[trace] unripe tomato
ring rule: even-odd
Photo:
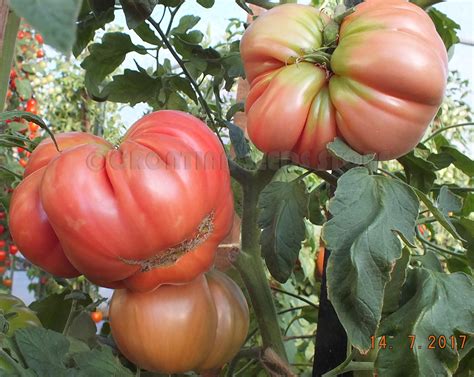
[[[201,371],[219,368],[234,357],[242,345],[247,335],[249,320],[248,306],[239,287],[223,273],[214,271],[205,276],[200,276],[190,283],[182,285],[164,285],[151,292],[145,293],[132,292],[128,290],[116,290],[113,295],[110,310],[110,324],[113,337],[121,352],[130,360],[142,368],[163,373],[180,373],[193,370]]]
[[[18,251],[19,251],[17,246],[13,244],[12,243],[9,247],[9,250],[10,254],[14,255],[18,253]]]
[[[35,36],[36,41],[40,44],[43,44],[44,43],[44,39],[43,39],[42,35],[37,33]]]
[[[91,281],[100,285],[120,287],[125,285],[130,289],[142,291],[152,290],[161,284],[188,282],[210,269],[214,261],[217,246],[226,236],[232,225],[233,203],[229,172],[224,150],[216,137],[204,123],[191,115],[176,111],[161,111],[145,116],[130,128],[118,148],[101,138],[85,133],[66,133],[55,136],[61,150],[60,155],[50,138],[43,140],[31,155],[25,171],[25,178],[16,189],[10,204],[10,230],[14,240],[26,258],[52,274],[67,277],[83,274]]]
[[[41,50],[38,50],[36,54],[37,58],[43,58],[44,56],[44,51],[40,49]]]
[[[12,287],[12,280],[9,278],[5,278],[7,279],[3,279],[3,285],[8,288]]]
[[[93,311],[95,312],[91,312],[91,319],[94,321],[92,322],[98,323],[102,321],[103,319],[103,315],[101,311]]]
[[[3,250],[0,250],[0,262],[1,262],[5,261],[7,257],[7,253]]]
[[[292,159],[304,165],[323,168],[333,168],[325,145],[337,136],[341,136],[352,148],[361,153],[376,153],[378,160],[387,160],[399,157],[413,149],[420,140],[443,100],[447,77],[447,51],[431,19],[422,9],[406,0],[368,0],[356,6],[355,11],[344,19],[339,31],[339,39],[331,56],[324,61],[317,51],[324,45],[323,31],[330,20],[325,14],[312,6],[289,4],[278,6],[260,15],[245,31],[240,48],[246,74],[251,86],[246,103],[248,133],[255,146],[265,152],[289,153]]]
[[[14,296],[7,294],[0,294],[0,310],[3,310],[3,314],[14,313],[18,314],[8,319],[9,327],[6,335],[11,336],[15,330],[31,326],[41,326],[41,322],[33,311],[28,308],[20,299]],[[10,280],[10,287],[11,285],[11,279],[4,279],[4,285],[6,280]]]

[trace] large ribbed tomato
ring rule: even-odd
[[[185,285],[164,285],[152,292],[142,293],[121,289],[114,292],[109,313],[111,330],[115,341],[121,352],[130,360],[144,369],[166,373],[180,373],[193,370],[202,371],[217,369],[232,359],[242,346],[247,334],[249,323],[249,312],[245,298],[238,285],[223,273],[214,270]]]
[[[217,246],[230,230],[233,216],[233,205],[229,173],[224,151],[217,138],[202,121],[184,113],[175,111],[161,111],[145,116],[132,126],[119,146],[115,147],[101,138],[86,133],[67,133],[58,135],[57,139],[61,152],[57,152],[51,139],[43,141],[32,154],[25,171],[25,178],[14,192],[10,209],[10,229],[15,242],[24,255],[34,263],[55,275],[70,277],[83,274],[92,281],[102,285],[119,287],[124,285],[135,290],[150,290],[164,283],[181,283],[190,281],[211,267]]]
[[[248,27],[242,39],[241,52],[247,77],[251,86],[246,105],[249,135],[254,144],[264,152],[292,152],[294,159],[303,164],[325,168],[331,168],[325,146],[339,134],[353,148],[361,153],[376,153],[380,161],[396,158],[408,152],[418,143],[438,109],[443,98],[447,77],[447,55],[444,45],[428,15],[420,8],[404,0],[367,0],[355,8],[355,12],[345,18],[340,28],[338,45],[330,57],[330,66],[312,62],[323,46],[323,31],[329,20],[325,14],[311,6],[288,4],[276,7],[262,15]]]

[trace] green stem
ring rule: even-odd
[[[270,180],[274,173],[271,169],[257,170],[250,180],[243,184],[243,203],[242,226],[242,250],[236,262],[236,266],[248,291],[250,298],[258,323],[263,343],[263,348],[270,348],[277,353],[281,359],[287,361],[287,357],[279,325],[277,313],[273,300],[272,294],[261,256],[261,251],[259,242],[260,236],[260,228],[258,225],[258,198],[261,191]]]
[[[10,366],[16,371],[18,372],[20,376],[24,375],[25,370],[18,365],[5,351],[0,348],[0,355],[4,361],[6,361],[8,364]]]
[[[246,2],[249,4],[255,5],[265,9],[271,9],[279,5],[278,3],[273,3],[269,1],[265,0],[247,0]]]
[[[424,144],[433,138],[437,135],[447,130],[454,128],[470,126],[474,126],[474,123],[470,122],[466,122],[468,123],[464,123],[443,127],[439,129],[433,133],[423,141],[421,142]]]
[[[303,297],[300,297],[299,295],[274,287],[270,288],[275,291],[292,297],[296,298],[301,301],[306,303],[311,306],[317,309],[319,308],[319,306]]]
[[[0,112],[4,110],[6,95],[8,88],[10,72],[11,67],[15,50],[16,38],[20,22],[20,18],[12,11],[8,11],[7,21],[6,24],[3,42],[3,47],[0,53],[0,60],[2,63],[0,67]]]

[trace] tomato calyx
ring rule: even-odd
[[[197,248],[209,238],[214,229],[214,212],[211,213],[204,217],[204,218],[199,225],[193,237],[186,239],[180,243],[163,251],[161,251],[150,258],[143,260],[133,260],[122,258],[119,259],[125,263],[131,265],[140,265],[141,269],[141,272],[146,272],[159,267],[167,267],[175,264],[178,259]]]

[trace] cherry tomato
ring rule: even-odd
[[[43,39],[42,35],[37,33],[35,36],[36,41],[40,44],[43,44],[44,43],[44,39]]]
[[[37,132],[30,132],[30,135],[29,133],[28,137],[30,140],[34,140],[38,135]]]
[[[4,266],[0,266],[0,275],[3,275],[5,273],[6,269],[6,267]]]
[[[18,251],[19,251],[17,246],[13,244],[12,243],[9,247],[9,250],[10,254],[14,255],[18,253]]]
[[[16,70],[12,68],[10,71],[10,80],[14,80],[17,76],[17,74]]]
[[[7,97],[8,99],[12,97],[13,93],[9,88],[7,91]]]
[[[5,219],[6,217],[6,213],[4,211],[0,211],[0,219]]]
[[[27,151],[26,150],[25,155],[28,159],[31,155],[31,152]]]
[[[103,319],[103,315],[101,311],[93,311],[95,312],[91,312],[91,318],[95,323],[99,323]]]
[[[29,122],[29,126],[28,124],[29,129],[31,132],[35,132],[40,128],[39,125],[33,122]]]
[[[10,288],[12,285],[12,280],[9,278],[5,278],[7,279],[3,279],[3,285],[6,287]]]
[[[23,31],[19,31],[17,35],[17,38],[21,40],[22,39],[25,37],[25,32]]]
[[[36,99],[32,98],[27,101],[27,109],[30,108],[34,107],[38,104],[37,103]]]
[[[3,250],[0,250],[0,262],[1,262],[5,261],[7,257],[7,253]]]
[[[316,264],[316,273],[318,278],[321,279],[323,275],[324,271],[324,263],[325,253],[325,249],[324,245],[321,245],[319,248],[317,255]]]
[[[26,167],[27,163],[28,164],[27,160],[26,160],[22,158],[19,159],[19,163],[22,167]]]
[[[205,371],[219,368],[234,357],[246,339],[249,323],[249,312],[245,298],[238,285],[223,273],[215,270],[186,284],[178,285],[164,285],[149,293],[140,293],[122,289],[114,291],[110,309],[110,324],[112,333],[118,347],[127,358],[144,369],[166,373],[180,373],[193,370],[198,371]]]
[[[22,153],[26,150],[25,149],[21,147],[17,147],[17,151],[18,153]]]
[[[44,56],[44,51],[40,49],[41,50],[38,50],[36,54],[37,58],[43,58]]]
[[[0,226],[0,234],[2,234],[3,233],[5,229],[3,225],[1,223]]]
[[[0,249],[3,249],[6,245],[6,241],[2,239],[0,239]]]

